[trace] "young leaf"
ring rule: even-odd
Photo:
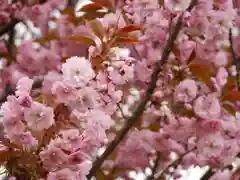
[[[35,40],[35,42],[37,42],[41,44],[43,44],[52,40],[58,40],[59,38],[55,32],[50,32],[50,33],[45,36],[44,36],[41,38]]]
[[[133,36],[125,36],[127,37],[124,36],[122,37],[118,37],[115,42],[117,44],[129,44],[138,43],[141,41],[136,38],[138,37]]]
[[[211,69],[207,64],[191,64],[190,63],[189,68],[193,76],[197,77],[198,79],[204,82],[209,85],[211,82],[211,76],[212,78],[214,74]]]
[[[103,8],[102,6],[98,4],[92,3],[93,4],[88,4],[84,6],[80,9],[79,10],[79,11],[84,12],[92,12],[100,10],[104,9]]]
[[[224,95],[223,100],[230,101],[231,102],[235,102],[240,101],[240,92],[233,90],[232,91],[228,91],[226,95]]]
[[[96,20],[93,20],[89,22],[89,26],[90,26],[94,34],[101,39],[103,39],[103,38],[105,34],[105,30],[102,24],[99,20],[95,19]]]
[[[121,29],[120,28],[120,33],[127,33],[135,31],[143,30],[145,28],[143,26],[133,25],[129,25],[125,27]]]
[[[70,40],[71,40],[77,43],[82,43],[88,45],[88,46],[95,45],[95,41],[90,38],[86,36],[80,36],[74,35],[76,36],[72,36],[65,39]]]

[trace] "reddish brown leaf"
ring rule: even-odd
[[[104,174],[101,170],[98,170],[96,173],[96,179],[99,180],[105,180],[106,178]]]
[[[233,102],[240,101],[240,92],[233,90],[232,91],[228,91],[226,95],[224,95],[223,100]]]
[[[101,57],[97,56],[98,57],[92,57],[91,60],[92,67],[96,73],[97,72],[102,68],[102,62],[104,61]]]
[[[127,36],[125,37],[118,37],[116,41],[114,42],[117,44],[130,44],[142,42],[139,40],[134,36]]]
[[[196,58],[196,54],[195,50],[193,50],[187,61],[188,65],[189,64]]]
[[[0,151],[0,163],[2,166],[4,162],[8,161],[9,158],[10,160],[10,152],[6,151]]]
[[[91,37],[84,36],[80,36],[74,35],[76,36],[72,36],[65,39],[67,40],[71,40],[77,43],[82,43],[88,45],[88,46],[95,45],[95,41],[90,38]]]
[[[73,16],[75,16],[75,9],[71,7],[68,7],[66,8],[60,12],[64,15]]]
[[[127,33],[135,31],[143,30],[145,28],[143,26],[133,25],[129,25],[125,27],[121,29],[120,28],[120,33]]]
[[[37,42],[41,44],[43,44],[52,40],[58,40],[59,38],[55,32],[51,32],[48,34],[47,35],[35,40],[35,42]]]
[[[103,39],[103,38],[105,35],[105,30],[102,24],[99,20],[95,19],[96,20],[92,20],[88,22],[89,25],[95,35],[101,39]]]
[[[102,10],[103,8],[100,4],[92,3],[93,4],[88,4],[82,7],[79,11],[84,12],[91,12],[99,10]]]
[[[194,76],[198,78],[200,80],[204,82],[208,85],[212,84],[211,83],[211,82],[210,78],[213,77],[214,74],[211,69],[207,64],[190,64],[189,67],[190,70],[193,75]]]

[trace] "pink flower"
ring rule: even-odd
[[[101,106],[102,102],[101,96],[100,95],[96,90],[91,87],[85,87],[76,91],[73,98],[70,99],[69,106],[73,109],[75,109],[81,112],[84,112],[90,109],[97,108]]]
[[[194,80],[188,79],[187,79],[183,81],[176,87],[175,94],[174,92],[175,101],[180,102],[190,102],[196,97],[197,93],[197,89],[198,89],[196,84]]]
[[[41,151],[39,155],[41,160],[43,163],[44,167],[48,170],[54,170],[61,166],[62,165],[67,162],[67,158],[68,156],[59,148],[55,147],[55,146],[50,144],[45,150]]]
[[[190,56],[192,52],[196,46],[196,43],[193,41],[184,41],[184,42],[180,44],[180,49],[181,57],[180,62],[184,64],[188,63],[186,62]]]
[[[213,63],[216,67],[220,67],[225,66],[228,62],[228,58],[226,52],[221,51],[216,54],[214,60],[213,58]]]
[[[54,118],[53,109],[42,104],[35,102],[31,107],[24,110],[24,117],[26,122],[29,127],[30,128],[37,131],[42,131],[42,130],[50,128],[54,123]]]
[[[221,130],[222,130],[223,125],[221,121],[219,120],[200,120],[201,122],[200,121],[200,126],[198,127],[200,132],[201,132],[200,136],[205,134],[205,135],[207,134],[219,132]]]
[[[86,150],[84,149],[86,145],[83,138],[80,133],[78,129],[69,129],[71,130],[66,130],[61,133],[62,137],[59,142],[52,142],[57,144],[57,146],[63,150],[70,152],[76,152],[78,150],[84,150],[82,151]]]
[[[42,84],[42,89],[41,89],[43,93],[48,94],[52,94],[52,87],[55,82],[62,80],[61,74],[54,71],[51,71],[47,73],[44,77]]]
[[[37,146],[38,142],[35,137],[33,137],[31,133],[28,131],[26,132],[19,132],[9,135],[9,139],[12,141],[16,144],[20,146],[22,146],[23,149],[30,149]]]
[[[50,172],[47,177],[47,180],[79,180],[81,179],[77,179],[76,174],[77,176],[77,173],[68,168],[63,168],[65,169],[57,170],[59,171]]]
[[[228,74],[227,70],[223,67],[220,67],[218,70],[216,77],[217,78],[211,78],[212,81],[214,85],[217,90],[221,90],[227,82],[228,78]]]
[[[167,9],[168,9],[172,12],[175,12],[184,11],[189,7],[191,0],[165,0],[164,3]]]
[[[28,95],[29,95],[32,88],[33,82],[33,80],[28,78],[29,77],[24,77],[20,79],[17,84],[17,90],[15,94],[17,95],[15,96]]]
[[[114,125],[114,123],[110,116],[103,111],[95,109],[91,110],[87,113],[87,114],[86,118],[87,122],[90,127],[96,124],[100,125],[103,129],[107,130],[108,129],[112,126]]]
[[[200,154],[207,158],[216,158],[220,159],[221,154],[224,149],[224,141],[223,136],[220,135],[220,133],[215,133],[217,134],[211,134],[204,136],[200,137],[200,138],[197,143],[197,149]]]
[[[208,96],[202,95],[204,96],[201,96],[195,100],[193,108],[196,115],[201,118],[206,119],[218,119],[220,116],[221,112],[221,108],[219,100],[213,95],[206,95]]]
[[[63,82],[59,81],[58,81],[54,83],[51,90],[53,95],[55,95],[57,101],[61,103],[67,103],[72,100],[74,100],[75,96],[76,90],[73,86]]]
[[[91,80],[95,77],[95,73],[92,68],[91,65],[91,63],[86,59],[82,57],[72,57],[68,59],[67,62],[62,65],[62,69],[64,81],[74,86],[75,87],[82,87],[84,86]]]
[[[227,169],[223,171],[219,171],[213,174],[213,176],[211,176],[209,180],[230,180],[232,176],[232,173]]]

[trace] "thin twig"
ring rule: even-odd
[[[154,165],[152,168],[152,174],[146,179],[149,180],[153,180],[158,167],[160,159],[160,152],[157,152],[157,156],[155,160]]]
[[[117,106],[121,114],[122,118],[124,118],[126,120],[130,119],[129,118],[129,117],[124,114],[126,113],[124,113],[122,108],[119,103],[116,103]]]
[[[236,76],[237,80],[237,88],[239,92],[240,90],[240,73],[239,75],[240,71],[240,58],[238,57],[237,56],[234,50],[233,44],[232,31],[230,28],[229,32],[229,36],[230,48],[233,60],[233,63],[236,67],[237,72]]]
[[[177,159],[175,160],[163,169],[163,170],[158,177],[154,178],[157,180],[161,179],[165,173],[169,170],[169,168],[174,166],[176,168],[179,164],[179,162],[180,164],[184,156],[191,152],[195,150],[197,148],[192,148],[194,149],[189,150],[183,154]]]
[[[142,114],[144,111],[147,104],[151,98],[152,95],[156,87],[156,83],[158,79],[158,76],[166,62],[167,62],[169,55],[172,50],[174,43],[174,42],[178,35],[182,26],[182,16],[184,15],[181,15],[178,20],[174,30],[172,34],[170,34],[168,41],[161,58],[160,60],[156,62],[155,68],[152,74],[150,84],[149,82],[148,88],[146,91],[145,95],[140,103],[136,109],[133,113],[133,114],[125,124],[123,128],[121,130],[116,136],[114,140],[109,144],[105,151],[93,164],[93,166],[88,175],[88,179],[92,179],[90,178],[95,175],[97,170],[101,167],[102,164],[109,155],[115,150],[118,145],[124,138],[132,127]],[[195,3],[196,5],[197,0],[192,0],[190,7],[192,8],[188,8],[189,12],[194,6]]]

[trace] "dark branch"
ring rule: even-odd
[[[208,169],[205,173],[200,179],[201,180],[209,180],[210,178],[214,173],[211,169]]]
[[[160,154],[158,151],[157,156],[155,160],[154,165],[152,168],[152,174],[146,179],[149,180],[153,180],[154,178],[154,176],[157,170],[159,164],[160,158]]]
[[[14,19],[7,24],[1,27],[0,28],[0,36],[1,36],[13,29],[15,26],[19,21]]]
[[[124,138],[127,134],[128,132],[135,123],[137,121],[144,111],[146,106],[152,95],[156,87],[156,83],[158,79],[158,76],[166,62],[173,47],[175,39],[176,39],[179,33],[182,26],[182,16],[184,15],[181,15],[178,20],[175,28],[172,34],[170,34],[167,44],[162,55],[161,59],[156,63],[155,68],[151,77],[151,80],[146,91],[145,95],[140,103],[136,109],[133,113],[133,114],[125,124],[123,128],[121,130],[116,136],[114,140],[110,143],[105,151],[93,164],[93,166],[89,173],[88,178],[88,179],[92,179],[90,178],[95,175],[96,171],[100,168],[102,164],[109,155],[115,150],[118,145]],[[195,3],[196,4],[197,0],[192,0],[191,7],[190,5],[189,12]]]

